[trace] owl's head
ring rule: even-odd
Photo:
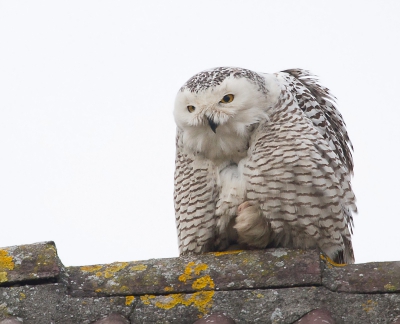
[[[208,141],[212,142],[223,151],[229,151],[233,149],[231,143],[239,138],[249,137],[249,126],[250,126],[268,118],[268,111],[276,102],[280,89],[274,76],[266,74],[260,74],[246,69],[226,67],[221,67],[201,72],[195,75],[184,84],[178,93],[175,102],[174,115],[177,126],[183,131],[185,141],[198,151],[203,151],[209,147]]]

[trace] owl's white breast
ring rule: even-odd
[[[203,157],[212,161],[217,165],[223,163],[231,161],[237,163],[247,155],[248,145],[251,134],[251,129],[247,130],[238,134],[234,123],[230,124],[222,125],[217,128],[216,133],[213,133],[208,125],[205,125],[201,127],[195,127],[187,129],[183,134],[183,147],[185,152],[191,155],[198,155]]]

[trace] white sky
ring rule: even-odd
[[[399,94],[400,56],[400,1],[394,1],[204,1],[0,1],[0,247],[54,240],[64,265],[82,265],[178,256],[172,195],[175,151],[175,126],[172,114],[175,95],[182,84],[195,73],[215,66],[238,66],[261,72],[272,72],[295,67],[309,69],[321,77],[322,81],[337,97],[355,148],[355,176],[353,184],[358,200],[359,214],[355,216],[354,248],[357,262],[400,260],[399,169],[400,157]]]

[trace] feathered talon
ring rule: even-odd
[[[237,230],[239,243],[246,244],[258,248],[263,248],[267,246],[269,242],[270,238],[270,225],[267,220],[262,214],[260,208],[256,206],[253,206],[247,201],[238,206],[238,215],[236,218],[236,223],[233,227]]]

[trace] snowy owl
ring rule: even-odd
[[[241,68],[229,67],[220,67],[198,73],[187,81],[178,92],[175,103],[174,116],[177,126],[174,198],[180,254],[201,253],[239,248],[252,249],[283,247],[307,249],[317,248],[337,263],[355,263],[351,240],[353,220],[352,213],[357,211],[350,180],[353,173],[352,146],[342,117],[336,106],[335,98],[328,89],[320,85],[317,78],[305,70],[293,69],[272,74],[260,73]]]

